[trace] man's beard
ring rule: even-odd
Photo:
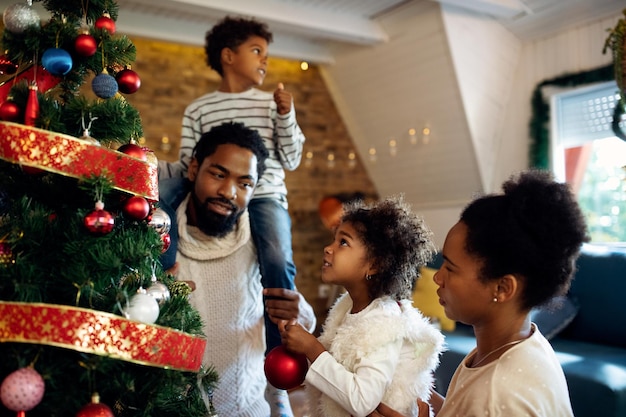
[[[228,200],[220,198],[207,198],[202,204],[192,192],[192,203],[195,207],[197,224],[196,226],[204,233],[209,236],[222,237],[232,231],[245,210],[239,210]],[[218,214],[209,209],[209,204],[213,202],[218,202],[221,204],[230,206],[232,209],[232,213],[226,216]]]

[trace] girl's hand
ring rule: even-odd
[[[367,417],[405,417],[381,402],[374,412]],[[429,404],[420,400],[417,400],[418,408],[418,417],[430,417],[430,409]]]
[[[289,351],[306,355],[308,360],[312,362],[325,350],[322,344],[318,341],[316,337],[307,331],[299,324],[294,320],[289,321],[283,320],[278,323],[278,327],[281,337],[283,346]]]

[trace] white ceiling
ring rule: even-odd
[[[117,0],[121,11],[118,22],[118,29],[125,33],[197,45],[204,43],[204,35],[211,25],[226,15],[252,16],[268,23],[276,38],[271,53],[281,57],[321,63],[333,63],[337,45],[371,45],[387,41],[388,35],[376,20],[396,8],[411,3],[434,1],[458,6],[493,17],[521,40],[534,40],[614,14],[626,6],[626,1],[622,0]]]

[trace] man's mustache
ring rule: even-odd
[[[207,206],[212,203],[215,203],[229,207],[231,210],[236,211],[237,207],[230,201],[224,198],[210,198],[210,197],[205,199],[205,206]]]

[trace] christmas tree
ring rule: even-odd
[[[0,416],[179,416],[198,416],[208,414],[200,394],[212,391],[218,379],[214,371],[200,366],[206,341],[202,334],[200,317],[188,302],[189,287],[163,271],[157,258],[168,248],[170,219],[158,206],[157,166],[153,152],[136,144],[143,135],[140,115],[123,97],[138,91],[141,79],[130,67],[137,53],[131,41],[114,30],[119,8],[113,0],[45,0],[41,3],[50,16],[42,20],[30,2],[17,3],[4,10],[3,19],[0,100],[0,382]]]

